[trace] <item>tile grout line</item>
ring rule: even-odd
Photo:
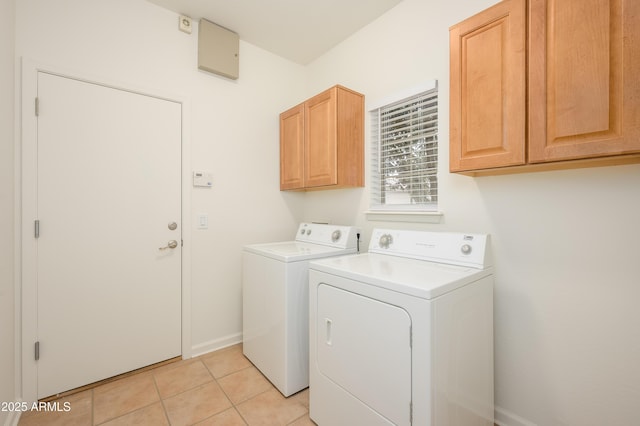
[[[224,389],[220,384],[217,379],[213,373],[202,359],[201,359],[199,360],[198,360],[204,367],[213,380],[220,389],[227,399],[231,405],[231,408],[235,409],[235,406],[233,402],[227,393]],[[204,419],[198,421],[198,423],[216,416],[229,409],[227,408],[228,409],[223,409],[223,410],[213,414],[210,416]]]
[[[198,420],[198,423],[214,417],[231,408],[235,410],[247,426],[248,424],[237,409],[236,406],[227,393],[201,358],[188,363],[190,364],[201,363],[211,378],[212,380],[207,382],[182,391],[175,394],[170,395],[165,398],[161,396],[155,380],[155,375],[153,376],[155,385],[156,385],[162,406],[169,425],[171,425],[171,423],[164,403],[166,398],[167,399],[173,398],[201,387],[214,382],[220,389],[229,402],[231,406],[227,408],[215,413],[208,417]],[[234,373],[231,373],[221,377],[225,377]],[[244,370],[242,369],[237,371]]]
[[[291,425],[295,423],[299,420],[309,415],[308,410],[307,413],[300,416],[292,421],[288,423],[287,424],[287,425]]]
[[[205,367],[216,383],[220,388],[223,393],[227,398],[231,404],[231,408],[236,412],[245,424],[245,425],[249,425],[247,420],[237,408],[236,403],[232,400],[230,396],[224,388],[217,379],[226,377],[243,370],[251,368],[251,366],[246,367],[224,375],[217,378],[209,368],[206,363],[201,360],[202,363]],[[206,419],[214,417],[222,412],[226,411],[225,409],[219,413],[214,414]]]
[[[93,402],[92,405],[92,425],[97,426],[104,425],[108,423],[126,416],[143,410],[153,405],[158,402],[162,402],[162,400],[159,396],[159,401],[155,401],[131,411],[124,413],[115,417],[109,418],[97,425],[95,423],[93,412]],[[162,407],[165,412],[165,416],[167,415],[164,409],[164,404],[162,404]],[[155,386],[155,380],[154,383]]]
[[[152,377],[155,389],[158,394],[158,395],[163,412],[164,415],[167,422],[167,424],[171,426],[171,422],[166,408],[164,403],[164,399],[163,399],[157,384],[156,378],[156,374],[152,372]]]
[[[235,410],[246,425],[251,426],[248,420],[237,407],[255,398],[272,390],[279,392],[273,383],[267,379],[261,371],[249,360],[242,354],[241,355],[251,363],[246,367],[235,370],[219,377],[215,377],[214,373],[212,372],[204,361],[204,357],[201,361],[232,405],[232,408]],[[269,384],[269,388],[236,403],[232,400],[230,396],[220,383],[219,380],[252,368],[256,370],[267,382]],[[308,407],[307,409],[307,413],[300,416],[288,423],[289,425],[308,415]],[[217,413],[207,418],[213,417],[221,413]]]

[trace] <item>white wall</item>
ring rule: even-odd
[[[189,127],[192,170],[212,171],[214,181],[212,189],[192,189],[190,210],[192,215],[191,246],[192,263],[184,267],[191,268],[192,324],[192,343],[195,353],[239,341],[241,329],[241,247],[247,243],[289,239],[300,220],[300,197],[279,191],[278,113],[301,100],[304,89],[304,68],[244,42],[240,43],[240,78],[235,81],[197,70],[197,22],[192,35],[178,31],[178,15],[142,0],[20,0],[16,6],[16,55],[83,77],[100,80],[143,91],[175,94],[189,99],[190,115],[185,125]],[[195,214],[209,214],[209,230],[195,230]]]
[[[448,27],[495,2],[491,0],[451,0],[447,2],[405,1],[305,69],[241,41],[240,79],[235,82],[196,70],[197,36],[178,32],[176,15],[141,0],[22,0],[16,4],[16,54],[71,72],[139,88],[175,93],[190,98],[191,159],[194,170],[211,170],[214,174],[214,188],[191,191],[191,215],[206,213],[210,215],[210,230],[192,230],[192,280],[192,341],[198,350],[208,350],[237,337],[241,330],[240,249],[244,243],[288,239],[300,219],[360,224],[367,242],[372,227],[385,226],[491,233],[496,267],[495,303],[496,339],[496,399],[499,421],[511,425],[637,425],[640,394],[640,309],[634,308],[640,297],[636,248],[640,235],[640,165],[479,178],[448,174]],[[368,222],[362,212],[368,208],[368,188],[304,193],[278,192],[278,112],[338,82],[366,94],[367,103],[433,78],[440,82],[441,197],[442,223],[432,225]],[[13,329],[12,324],[12,282],[12,245],[1,245],[0,400],[12,400],[11,377]],[[12,102],[3,96],[0,105],[2,206],[2,223],[13,223]],[[2,93],[12,93],[11,46],[13,2],[2,1],[0,12],[2,27],[0,82]],[[3,224],[1,241],[11,241],[12,230]]]
[[[0,346],[0,402],[15,401],[14,385],[14,261],[14,110],[14,22],[15,0],[0,0],[0,94],[0,162]],[[0,424],[5,424],[11,413],[0,411]]]
[[[368,188],[306,193],[304,218],[356,223],[363,227],[365,240],[369,238],[371,227],[394,227],[491,233],[496,270],[495,297],[495,357],[497,421],[514,426],[535,424],[541,426],[640,425],[640,308],[640,273],[637,248],[640,236],[640,165],[623,166],[479,178],[448,174],[449,76],[448,27],[492,4],[493,0],[451,0],[447,2],[429,2],[422,0],[405,0],[391,11],[313,63],[309,67],[309,95],[338,82],[366,94],[368,103],[434,78],[439,81],[440,109],[440,206],[445,215],[439,225],[368,222],[362,212],[368,208]]]

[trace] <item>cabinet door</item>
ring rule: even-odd
[[[304,106],[301,104],[280,114],[280,190],[295,189],[303,189],[304,183]]]
[[[526,41],[526,13],[525,0],[506,0],[452,27],[450,33],[450,168],[452,172],[525,164],[526,111],[525,89],[526,63],[525,53]]]
[[[639,0],[530,0],[529,119],[529,156],[531,162],[540,162],[621,154],[640,151],[640,6]]]
[[[304,165],[305,187],[310,188],[337,184],[337,122],[336,118],[337,90],[335,87],[317,95],[305,102],[305,125],[304,129],[305,135],[305,156]]]

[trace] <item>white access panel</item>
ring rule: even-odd
[[[374,407],[378,414],[393,424],[402,425],[410,425],[411,397],[411,318],[405,310],[399,307],[321,283],[317,289],[317,310],[316,335],[317,360],[320,373],[328,378],[354,397],[369,407]]]
[[[234,80],[238,79],[239,73],[239,35],[236,33],[207,20],[203,18],[199,20],[198,47],[198,68],[202,70],[214,73]]]

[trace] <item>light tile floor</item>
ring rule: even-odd
[[[308,414],[308,389],[286,398],[243,356],[241,344],[188,360],[181,361],[143,372],[59,399],[61,411],[33,411],[23,413],[18,426],[42,425],[47,426],[103,425],[108,426],[153,426],[170,425],[174,426],[259,425],[271,426],[282,425],[303,426],[314,425]],[[62,411],[67,401],[70,411]]]

